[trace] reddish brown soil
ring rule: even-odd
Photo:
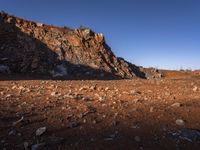
[[[31,79],[27,77],[21,80],[12,76],[16,80],[10,80],[10,78],[2,77],[0,83],[0,149],[24,149],[24,142],[28,142],[30,145],[47,141],[46,146],[42,149],[57,149],[61,150],[68,149],[86,150],[91,149],[110,149],[153,150],[161,149],[166,150],[180,149],[183,150],[200,149],[200,144],[181,140],[179,141],[171,136],[172,133],[181,128],[200,129],[200,78],[196,76],[177,74],[174,79],[169,72],[167,77],[159,80],[146,80],[136,79],[132,80],[84,81],[36,80]],[[61,137],[65,139],[62,143],[48,143],[48,137]],[[35,132],[38,128],[47,126],[47,131],[40,137],[35,137]],[[177,119],[181,119],[185,122],[183,126],[179,126],[175,123]],[[174,107],[170,106],[177,102],[182,106]],[[23,116],[24,118],[22,121],[13,125],[18,120]],[[11,131],[17,131],[13,135]]]

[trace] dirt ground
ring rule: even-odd
[[[50,150],[102,150],[106,149],[123,150],[189,150],[200,150],[200,135],[198,131],[200,127],[200,78],[198,75],[172,72],[166,74],[166,78],[155,80],[144,80],[140,79],[128,80],[74,80],[67,81],[43,79],[34,79],[29,77],[7,76],[1,76],[0,87],[0,149],[5,150],[20,150],[27,149],[37,150],[41,149]]]

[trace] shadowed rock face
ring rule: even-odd
[[[21,73],[26,73],[49,74],[58,70],[58,65],[65,64],[66,70],[64,76],[80,74],[95,74],[96,71],[96,76],[103,76],[107,73],[111,75],[116,76],[122,78],[145,77],[145,74],[136,66],[116,57],[113,53],[110,48],[106,43],[103,34],[94,33],[92,30],[85,28],[74,29],[54,27],[54,26],[45,25],[41,23],[36,23],[11,16],[5,13],[0,13],[0,63],[9,67],[12,72]],[[73,69],[77,71],[71,70]]]

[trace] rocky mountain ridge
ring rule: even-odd
[[[1,11],[0,16],[0,70],[3,66],[6,72],[19,73],[43,74],[55,77],[67,77],[80,78],[84,77],[93,78],[132,78],[137,77],[146,78],[146,73],[140,68],[120,58],[117,58],[106,43],[104,35],[101,33],[96,33],[87,28],[72,29],[64,27],[64,28],[52,26],[25,20],[20,18],[9,15]]]

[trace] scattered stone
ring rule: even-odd
[[[142,103],[143,101],[144,100],[140,99],[137,98],[133,100],[135,104],[136,103]]]
[[[136,123],[136,124],[131,127],[131,128],[135,129],[139,129],[140,128],[139,124]]]
[[[117,136],[118,135],[118,131],[114,131],[116,132],[114,134],[110,134],[109,137],[103,139],[106,141],[110,141],[114,140]]]
[[[70,122],[67,127],[70,128],[75,128],[79,126],[79,123],[75,122]]]
[[[179,139],[184,140],[191,142],[199,143],[200,141],[200,131],[192,129],[184,128],[182,129],[181,129],[174,133],[172,133],[172,137],[173,135],[174,137]]]
[[[78,94],[74,96],[73,99],[78,100],[84,100],[84,97],[82,95]]]
[[[86,87],[82,87],[78,90],[81,91],[89,89]]]
[[[154,107],[150,107],[150,113],[152,113],[154,109]]]
[[[7,94],[5,98],[10,98],[12,95],[11,94]]]
[[[27,150],[29,149],[29,143],[28,142],[24,142],[24,149]]]
[[[17,133],[18,132],[14,129],[10,130],[12,131],[9,131],[8,135],[11,136],[15,136]]]
[[[165,91],[165,96],[170,96],[171,94],[172,93],[166,92]]]
[[[45,127],[41,127],[37,129],[36,132],[36,136],[40,136],[46,132],[47,128]]]
[[[52,91],[51,96],[56,97],[60,96],[61,94],[57,92],[53,92]]]
[[[194,92],[197,92],[198,91],[198,87],[196,85],[193,89]]]
[[[18,89],[20,90],[20,94],[22,91],[23,93],[28,92],[30,92],[30,89],[22,86],[18,86],[20,87]]]
[[[15,122],[12,123],[13,126],[15,126],[20,123],[24,120],[24,119],[23,115],[20,119]]]
[[[38,143],[40,144],[36,144],[32,145],[31,150],[41,150],[45,147],[46,143]]]
[[[0,73],[5,74],[10,74],[11,72],[9,67],[4,65],[0,65]]]
[[[58,65],[53,69],[55,70],[51,71],[52,77],[64,77],[68,75],[67,68],[68,67],[64,64],[60,64],[62,65]]]
[[[18,86],[20,87],[17,89],[21,90],[25,90],[26,89],[22,86]]]
[[[15,84],[14,87],[13,85],[11,89],[17,89],[17,86]]]
[[[185,123],[182,119],[178,119],[175,121],[178,126],[184,126],[185,124]]]
[[[141,92],[136,90],[132,90],[131,89],[130,94],[134,95],[141,94]]]
[[[172,103],[171,107],[181,107],[182,105],[183,104],[177,102],[173,104]]]
[[[17,136],[21,137],[22,135],[23,134],[19,132],[18,131]]]
[[[88,89],[92,90],[96,90],[97,89],[96,85],[94,86],[92,86]]]
[[[141,142],[141,138],[139,136],[135,136],[134,139],[136,142]]]
[[[1,144],[4,144],[6,141],[5,140],[1,140]]]
[[[105,91],[108,91],[109,89],[109,87],[107,87],[106,86]]]

